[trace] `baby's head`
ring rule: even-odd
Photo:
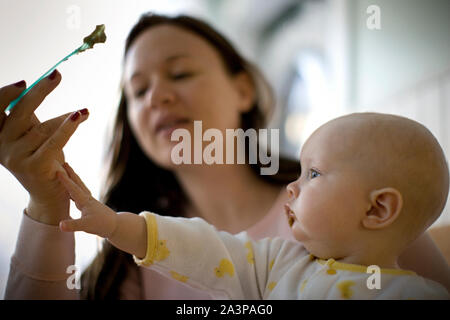
[[[288,185],[290,200],[286,206],[295,238],[302,242],[311,253],[319,257],[339,259],[360,251],[386,247],[398,254],[436,220],[444,208],[449,188],[449,172],[443,151],[434,136],[422,125],[412,120],[400,116],[372,113],[356,113],[335,119],[323,125],[313,133],[303,146],[300,158],[302,171],[299,179]]]

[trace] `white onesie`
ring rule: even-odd
[[[384,299],[450,299],[449,294],[443,286],[435,282],[416,275],[414,272],[394,269],[381,269],[380,277],[380,289],[369,289],[368,278],[376,275],[366,272],[368,267],[338,262],[332,259],[326,260],[318,259],[308,253],[300,242],[278,238],[267,238],[257,241],[252,240],[245,232],[234,235],[220,231],[200,218],[178,218],[161,216],[148,212],[141,212],[147,223],[148,246],[146,256],[141,260],[134,256],[136,264],[155,269],[165,275],[176,279],[190,286],[208,291],[216,299]]]

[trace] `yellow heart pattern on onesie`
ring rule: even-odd
[[[173,278],[181,282],[187,282],[188,279],[190,279],[186,276],[184,276],[174,271],[170,271],[170,273],[172,277]]]
[[[356,284],[354,283],[356,282],[349,280],[345,280],[347,281],[343,281],[337,284],[337,288],[341,291],[341,297],[345,299],[349,299],[352,297],[353,293],[353,292],[350,287]]]
[[[166,245],[167,240],[160,240],[157,242],[157,246],[154,258],[154,261],[161,261],[167,258],[170,254],[170,252]]]
[[[247,257],[247,261],[251,264],[255,263],[254,262],[254,258],[252,246],[250,241],[246,242],[245,246],[248,250]]]
[[[227,274],[231,277],[234,275],[234,267],[231,261],[225,258],[221,260],[219,266],[214,269],[215,275],[220,278]]]
[[[278,283],[276,282],[270,282],[267,287],[269,291],[272,291],[276,285]]]

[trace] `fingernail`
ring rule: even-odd
[[[47,77],[51,80],[54,80],[57,74],[57,70],[56,69]]]
[[[19,87],[25,87],[26,85],[26,84],[25,80],[21,80],[23,81],[20,81],[14,84],[14,86]]]
[[[78,111],[74,113],[70,118],[72,121],[75,121],[79,118],[80,114]]]
[[[87,115],[89,113],[87,108],[85,108],[78,111],[83,115]]]

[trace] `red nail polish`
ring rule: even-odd
[[[72,121],[75,121],[79,118],[80,114],[78,111],[73,114],[72,115],[70,118]]]
[[[20,81],[14,84],[14,86],[19,87],[24,87],[26,86],[26,82],[23,80],[21,81]]]
[[[57,70],[56,69],[47,77],[51,80],[54,80],[57,74]]]
[[[87,108],[85,108],[78,111],[83,115],[87,115],[89,113]]]

